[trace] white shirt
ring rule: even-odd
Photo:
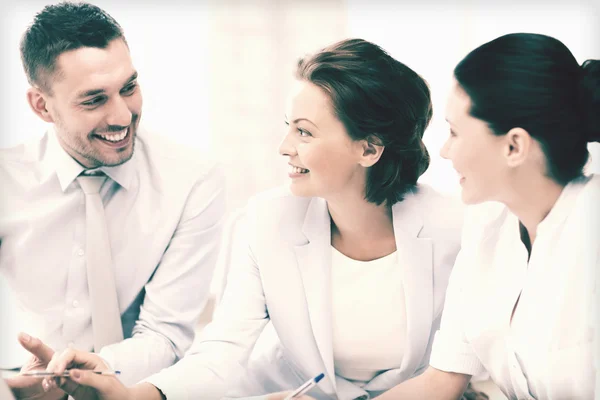
[[[0,398],[4,400],[14,400],[14,397],[11,390],[6,383],[3,378],[0,377]]]
[[[366,262],[355,260],[347,257],[332,246],[332,308],[333,330],[333,354],[336,375],[344,378],[361,387],[381,372],[400,367],[406,344],[406,309],[402,278],[403,272],[398,264],[396,251],[382,258]]]
[[[598,303],[597,272],[600,268],[600,175],[577,180],[566,186],[549,214],[538,226],[529,261],[527,251],[520,238],[518,218],[505,207],[494,202],[473,207],[465,223],[462,248],[450,279],[441,327],[435,338],[430,364],[437,369],[474,375],[486,368],[496,384],[511,399],[593,399],[597,376],[594,351],[598,328],[594,312]],[[520,298],[512,320],[511,313],[520,294]]]
[[[140,128],[132,159],[120,166],[100,168],[108,177],[100,192],[104,204],[119,303],[125,337],[131,339],[96,350],[114,368],[122,371],[122,381],[132,384],[180,359],[193,341],[195,324],[206,302],[217,253],[222,219],[225,209],[222,171],[213,163],[205,161],[202,155],[171,143]],[[22,365],[29,357],[26,352],[18,352],[17,331],[24,331],[40,338],[56,350],[70,346],[90,351],[93,341],[90,304],[85,265],[85,196],[75,178],[85,169],[63,150],[52,129],[39,140],[0,152],[0,279],[3,291],[0,367],[13,368]]]

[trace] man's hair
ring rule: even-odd
[[[61,71],[57,71],[56,60],[62,53],[84,47],[106,48],[111,41],[118,38],[125,40],[122,28],[113,17],[95,5],[84,3],[63,2],[58,4],[47,6],[36,15],[32,23],[23,34],[20,45],[21,58],[26,75],[30,84],[51,93],[51,80]]]

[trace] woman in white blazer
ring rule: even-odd
[[[563,43],[548,36],[523,33],[502,36],[472,51],[455,69],[456,85],[448,103],[447,115],[452,132],[441,154],[451,160],[461,176],[462,199],[473,206],[467,213],[461,251],[451,277],[440,331],[436,335],[429,368],[425,373],[390,390],[381,399],[457,399],[472,375],[485,369],[509,399],[598,399],[600,395],[598,355],[599,323],[598,272],[600,268],[600,176],[582,173],[588,158],[587,143],[600,140],[600,61],[588,60],[581,66]]]
[[[279,152],[289,159],[291,186],[258,195],[249,202],[246,219],[248,242],[243,251],[242,261],[231,264],[226,290],[213,321],[203,332],[201,344],[177,364],[151,377],[134,388],[126,389],[114,379],[81,373],[77,383],[95,386],[109,399],[217,399],[225,395],[244,398],[291,390],[323,372],[325,377],[310,394],[317,399],[352,399],[373,397],[422,372],[428,363],[434,332],[438,329],[449,275],[459,249],[462,218],[461,203],[416,182],[429,165],[429,156],[421,139],[433,113],[429,89],[422,77],[375,45],[359,39],[342,41],[298,61],[296,85],[286,113],[287,131]],[[70,350],[52,362],[50,369],[61,371],[72,361],[98,368],[106,368],[95,356]],[[260,349],[247,361],[262,332]],[[270,398],[284,398],[283,393]]]

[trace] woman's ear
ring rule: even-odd
[[[516,167],[524,163],[531,151],[533,139],[525,129],[516,127],[509,130],[505,136],[507,142],[506,145],[505,156],[507,161],[507,165],[511,167]]]
[[[382,145],[380,139],[373,135],[371,135],[365,139],[361,140],[361,147],[362,153],[359,162],[360,165],[366,168],[372,166],[377,163],[383,153],[385,147]]]

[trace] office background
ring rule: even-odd
[[[257,0],[145,1],[93,0],[95,4],[107,10],[124,28],[144,96],[142,125],[159,133],[220,160],[226,169],[228,211],[233,212],[244,205],[249,197],[257,192],[286,183],[288,162],[276,151],[285,131],[284,118],[287,95],[293,81],[293,71],[297,58],[346,37],[358,37],[373,41],[423,76],[430,83],[435,113],[424,139],[432,158],[430,168],[420,180],[442,191],[459,195],[458,179],[449,162],[439,157],[439,150],[449,134],[444,115],[445,102],[452,80],[452,71],[457,62],[472,49],[502,34],[513,32],[533,32],[551,35],[563,41],[572,51],[580,63],[589,58],[600,59],[600,3],[592,0],[537,0],[507,1],[499,5],[473,0],[446,1],[330,0]],[[41,136],[47,126],[30,111],[25,96],[28,84],[21,66],[18,47],[20,36],[35,13],[49,2],[6,0],[0,4],[0,49],[2,56],[0,68],[0,147],[9,147]],[[589,145],[592,156],[587,171],[600,172],[600,144]],[[3,299],[3,307],[11,306]]]
[[[144,95],[143,125],[186,145],[195,147],[219,159],[227,169],[228,209],[233,210],[244,205],[248,197],[259,191],[286,183],[286,160],[276,151],[285,131],[284,120],[286,100],[293,78],[293,68],[298,57],[346,37],[359,37],[373,41],[418,72],[429,82],[433,95],[434,116],[424,139],[432,157],[430,168],[420,180],[442,191],[458,193],[458,180],[449,162],[439,157],[439,150],[448,135],[448,128],[444,119],[444,108],[455,64],[473,48],[504,33],[523,31],[542,33],[557,37],[569,47],[580,62],[590,58],[600,59],[600,3],[589,0],[558,1],[516,0],[497,5],[475,0],[448,2],[433,0],[395,2],[383,0],[206,0],[193,3],[184,0],[162,1],[140,1],[96,0],[97,4],[113,15],[125,30]],[[28,85],[21,66],[18,49],[19,37],[33,17],[47,2],[38,0],[19,1],[9,0],[0,5],[1,92],[0,147],[8,147],[44,134],[45,126],[29,109],[24,96]],[[600,146],[593,143],[589,170],[600,171]]]

